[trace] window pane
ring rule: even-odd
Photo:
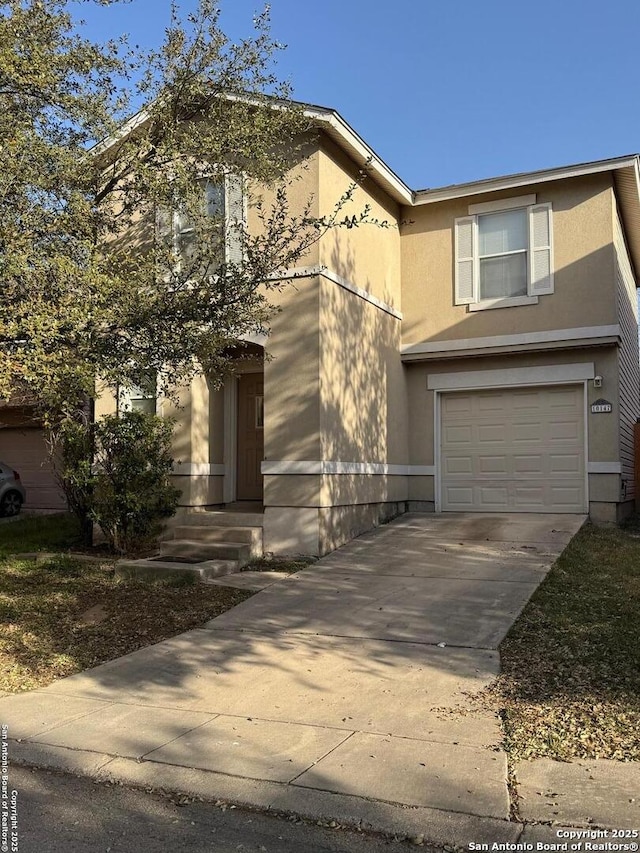
[[[131,398],[131,411],[137,411],[149,414],[156,414],[156,399],[155,398]]]
[[[255,397],[255,428],[264,428],[264,396],[260,395]]]
[[[207,180],[204,187],[206,214],[209,216],[224,215],[224,187]]]
[[[527,256],[525,252],[500,258],[480,259],[480,299],[486,299],[501,298],[527,295],[527,279],[526,260]]]
[[[484,215],[478,217],[479,239],[479,248],[480,256],[498,254],[520,250],[526,250],[528,245],[527,226],[527,211],[522,209]]]
[[[176,238],[176,251],[181,261],[186,264],[190,264],[196,256],[197,240],[195,230],[192,228],[177,233]]]

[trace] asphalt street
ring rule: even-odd
[[[329,828],[219,805],[111,785],[63,774],[14,766],[9,770],[9,789],[17,791],[18,853],[146,853],[251,853],[388,853],[402,853],[427,849],[405,842],[394,842],[337,828]]]

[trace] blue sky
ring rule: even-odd
[[[271,0],[273,37],[289,45],[277,64],[280,75],[292,82],[297,99],[337,109],[374,150],[414,189],[611,157],[640,151],[640,109],[638,103],[637,37],[640,30],[639,0],[486,0],[482,4],[473,0],[368,0]],[[82,9],[91,37],[106,38],[127,32],[140,49],[160,43],[169,17],[170,0],[133,0],[127,6],[93,9],[89,4]],[[263,7],[257,0],[222,0],[222,27],[231,38],[239,38],[251,31],[253,13]],[[182,9],[194,8],[196,0],[184,0]]]

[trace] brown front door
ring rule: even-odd
[[[263,500],[263,484],[261,470],[261,463],[264,457],[264,417],[263,374],[240,374],[238,386],[238,423],[237,446],[237,500]]]

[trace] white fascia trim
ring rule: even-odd
[[[536,204],[537,194],[529,194],[529,195],[480,203],[472,204],[468,206],[468,214],[471,215],[527,207]]]
[[[593,363],[579,363],[577,364],[553,365],[533,367],[513,368],[502,370],[483,370],[468,372],[433,374],[429,375],[427,381],[427,390],[445,391],[541,385],[562,384],[572,382],[581,382],[595,378],[595,368]]]
[[[622,169],[631,167],[637,170],[638,156],[634,155],[625,157],[539,171],[493,178],[479,181],[439,188],[421,190],[414,192],[414,205],[419,206],[432,203],[501,190],[507,190],[531,184],[560,180]]]
[[[426,342],[401,346],[401,355],[422,354],[480,349],[541,343],[559,343],[573,340],[606,338],[620,336],[620,328],[618,324],[568,329],[561,329],[539,332],[523,333],[466,339]]]
[[[330,134],[338,137],[341,145],[354,159],[360,160],[362,165],[366,164],[366,169],[371,172],[392,196],[397,203],[408,205],[413,205],[414,193],[390,168],[343,118],[338,112],[317,107],[308,106],[304,111],[305,116],[311,118],[321,126],[326,125],[330,130]]]
[[[620,462],[589,462],[587,466],[587,470],[589,474],[622,474],[622,467]]]
[[[311,266],[294,268],[269,275],[270,280],[296,279],[320,276],[332,282],[399,320],[403,320],[403,314],[388,304],[343,278],[333,271],[322,265]]]
[[[379,475],[402,476],[433,476],[435,472],[435,467],[427,465],[401,465],[381,463],[369,463],[330,461],[294,461],[285,460],[281,461],[264,461],[261,465],[261,473],[265,475]]]
[[[191,462],[175,463],[172,472],[174,476],[222,476],[226,473],[224,464],[197,463]]]

